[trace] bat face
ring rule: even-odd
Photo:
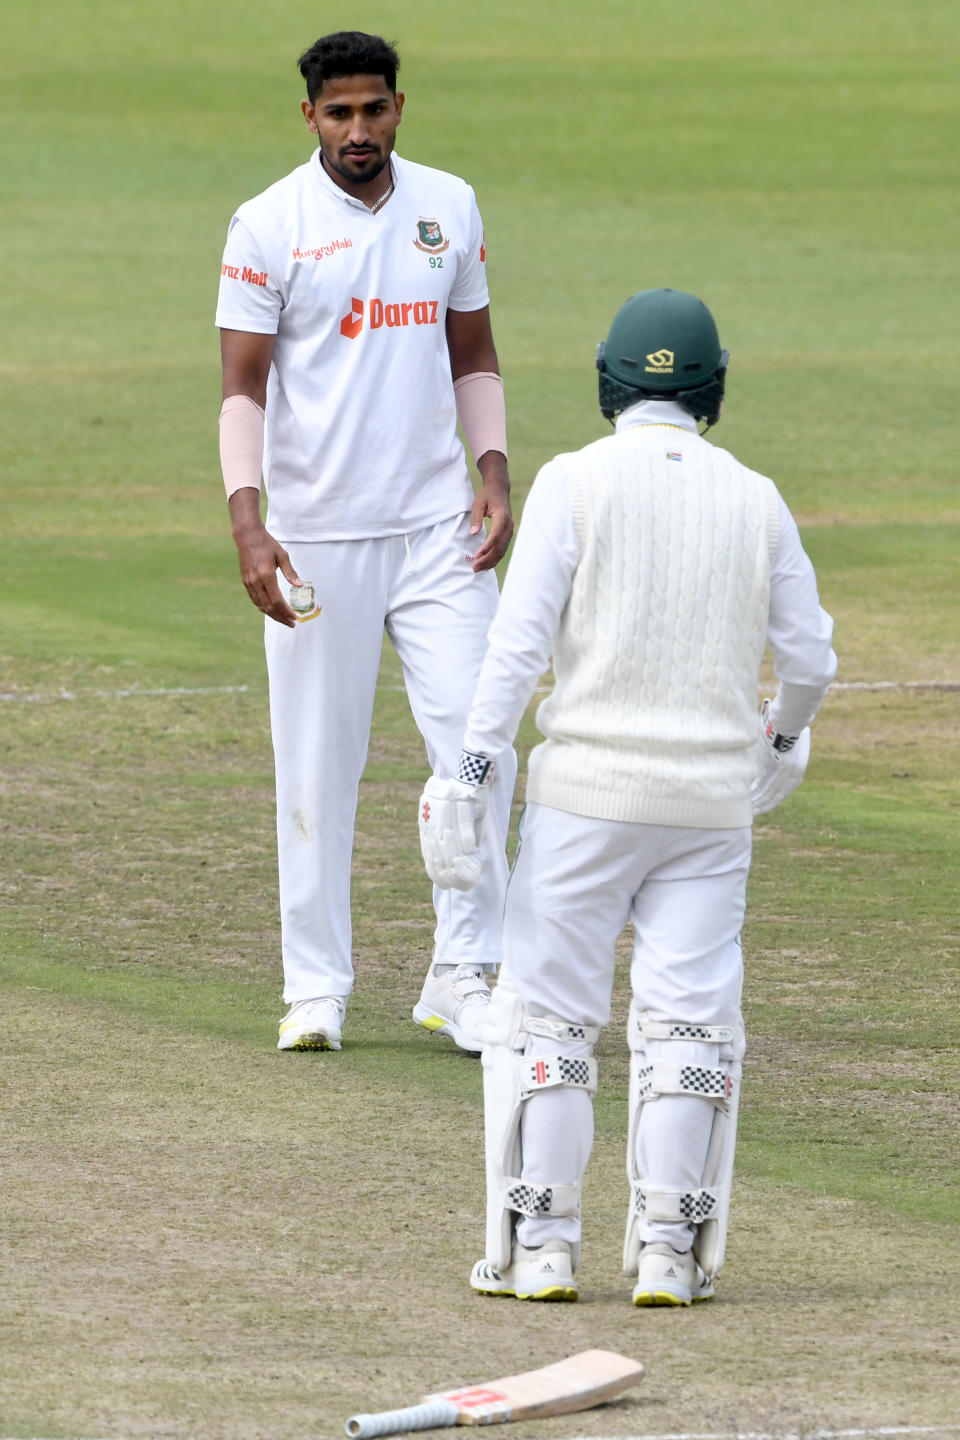
[[[465,1415],[475,1415],[482,1413],[485,1420],[501,1414],[505,1420],[510,1418],[510,1403],[508,1395],[504,1392],[487,1386],[482,1386],[458,1391],[442,1392],[442,1398],[450,1401]],[[458,1419],[459,1424],[475,1423],[467,1419]]]
[[[643,1365],[610,1351],[591,1350],[545,1367],[465,1389],[452,1390],[429,1396],[428,1400],[443,1400],[454,1404],[458,1409],[457,1424],[474,1425],[568,1413],[602,1403],[637,1383],[643,1376]]]
[[[508,1398],[506,1394],[488,1387],[475,1387],[470,1389],[450,1392],[445,1392],[443,1396],[464,1409],[486,1404],[507,1403]]]

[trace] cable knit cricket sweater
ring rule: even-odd
[[[527,800],[596,818],[717,829],[751,825],[750,787],[758,771],[758,678],[768,617],[770,560],[778,547],[779,500],[774,484],[697,435],[668,425],[639,425],[558,458],[568,483],[581,554],[554,648],[555,690],[538,708],[537,725],[546,738],[530,755]]]

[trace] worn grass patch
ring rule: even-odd
[[[955,1308],[942,1278],[959,1259],[953,1179],[957,1138],[955,924],[925,852],[891,842],[887,809],[874,803],[914,745],[917,711],[933,711],[930,791],[901,799],[900,833],[940,836],[936,869],[957,859],[937,825],[956,743],[946,719],[951,697],[838,696],[821,717],[810,779],[791,803],[758,826],[746,949],[749,1044],[730,1256],[716,1302],[679,1316],[634,1312],[618,1265],[625,1207],[626,1009],[622,967],[613,1022],[602,1043],[597,1146],[587,1181],[583,1301],[576,1307],[507,1306],[471,1295],[465,1278],[483,1243],[480,1068],[410,1024],[432,930],[411,816],[426,764],[387,663],[362,805],[355,875],[357,985],[341,1056],[288,1056],[274,1050],[279,983],[269,750],[262,693],[18,704],[11,740],[4,904],[5,1229],[11,1240],[0,1366],[4,1434],[254,1437],[285,1433],[334,1436],[353,1409],[397,1403],[451,1382],[481,1379],[596,1344],[638,1355],[649,1368],[644,1387],[612,1408],[551,1424],[552,1437],[752,1428],[762,1430],[942,1422],[958,1392],[946,1359],[957,1339]],[[842,775],[851,729],[886,739],[857,753],[866,771]]]
[[[896,1228],[881,1218],[870,1227],[852,1202],[815,1196],[798,1206],[795,1194],[749,1175],[740,1183],[729,1275],[717,1304],[670,1317],[633,1313],[616,1263],[624,1186],[619,1143],[603,1127],[590,1175],[583,1303],[574,1308],[506,1307],[470,1294],[464,1281],[481,1223],[475,1157],[480,1141],[477,1067],[448,1056],[443,1068],[460,1070],[465,1095],[436,1095],[429,1070],[399,1063],[423,1047],[412,1030],[378,1046],[378,1068],[398,1061],[390,1087],[368,1069],[369,1043],[351,1046],[341,1057],[292,1060],[242,1040],[184,1033],[101,1006],[41,998],[24,993],[6,1032],[28,1100],[6,1173],[19,1192],[5,1223],[18,1261],[6,1288],[2,1375],[7,1433],[29,1433],[41,1415],[45,1433],[186,1436],[335,1435],[356,1406],[387,1405],[435,1386],[537,1363],[538,1357],[597,1344],[641,1354],[649,1370],[644,1387],[613,1410],[551,1424],[552,1435],[638,1433],[691,1427],[778,1426],[941,1419],[952,1308],[936,1289],[938,1227],[915,1225],[918,1253],[904,1256]],[[912,1359],[928,1389],[904,1385],[886,1361],[892,1346]],[[59,1374],[26,1361],[39,1353],[64,1359]],[[903,1309],[922,1311],[925,1324],[903,1328]],[[691,1376],[686,1352],[692,1345],[702,1358]],[[517,1426],[518,1436],[543,1434],[542,1426]]]

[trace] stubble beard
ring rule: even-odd
[[[334,158],[320,147],[324,164],[342,178],[353,184],[360,185],[369,184],[378,178],[389,163],[389,151],[385,154],[378,152],[379,163],[371,170],[356,171],[338,158]]]

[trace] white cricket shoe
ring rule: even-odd
[[[325,997],[293,1003],[280,1023],[278,1049],[303,1051],[312,1050],[340,1050],[342,1027],[347,1001],[342,997]]]
[[[480,1294],[508,1296],[523,1300],[558,1301],[577,1301],[579,1292],[574,1277],[570,1244],[559,1241],[546,1242],[541,1248],[529,1249],[514,1241],[512,1262],[501,1271],[484,1259],[476,1263],[470,1275],[470,1286]]]
[[[643,1245],[639,1258],[637,1283],[633,1292],[633,1305],[638,1306],[685,1306],[713,1297],[714,1286],[697,1263],[691,1251],[680,1253],[665,1243],[651,1243]]]
[[[413,1010],[413,1019],[427,1031],[449,1035],[462,1050],[479,1054],[483,1044],[478,1035],[486,1019],[491,996],[483,968],[479,964],[465,963],[457,965],[440,965],[438,974],[432,966],[425,980],[420,1000]]]

